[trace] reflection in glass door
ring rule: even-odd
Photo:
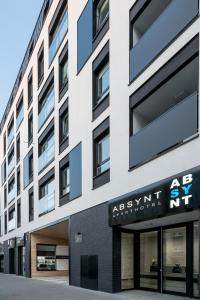
[[[158,290],[158,274],[159,270],[158,257],[158,231],[152,231],[148,232],[144,232],[140,234],[140,288],[144,288]]]
[[[122,290],[133,289],[134,287],[134,250],[133,245],[134,247],[134,236],[132,233],[128,233],[122,232],[121,235],[121,286]]]
[[[199,297],[198,276],[199,278],[199,226],[198,222],[194,222],[193,229],[193,296],[195,297]]]
[[[186,227],[180,227],[178,228],[172,228],[163,230],[163,291],[173,292],[186,294]]]

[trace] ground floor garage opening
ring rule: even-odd
[[[68,225],[68,221],[64,221],[38,230],[32,233],[31,234],[31,276],[34,278],[59,281],[61,280],[67,283],[69,282],[69,246]]]

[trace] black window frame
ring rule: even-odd
[[[7,208],[7,184],[5,184],[4,187],[4,209]]]
[[[70,191],[67,193],[63,195],[62,194],[62,178],[61,180],[62,173],[66,168],[70,168],[69,159],[69,155],[66,156],[60,161],[59,166],[59,196],[60,194],[59,201],[59,206],[62,206],[66,204],[70,201]]]
[[[67,42],[65,46],[64,46],[62,51],[59,57],[59,100],[61,100],[67,91],[68,89],[68,84],[69,78],[67,78],[67,80],[63,85],[62,78],[62,69],[66,62],[68,64],[68,44]],[[67,65],[67,67],[68,70],[68,67]]]
[[[7,139],[6,136],[6,132],[4,132],[3,139],[4,147],[3,145],[4,153],[4,157],[6,154],[6,143]]]
[[[29,222],[32,222],[34,219],[34,192],[33,187],[31,187],[28,192],[28,197],[29,203],[28,207],[30,208],[28,208],[29,212]]]
[[[43,41],[40,47],[39,51],[37,55],[37,68],[38,84],[38,88],[40,87],[44,79],[44,41]]]
[[[95,0],[93,4],[93,38],[95,39],[99,35],[101,31],[104,27],[108,21],[109,20],[110,6],[109,0],[99,0]],[[103,6],[104,2],[106,2],[108,1],[109,11],[108,9],[108,14],[103,21],[99,27],[97,27],[97,15],[99,7]]]
[[[24,176],[23,182],[24,180],[23,184],[23,188],[26,189],[30,184],[33,180],[34,176],[34,163],[33,148],[31,148],[31,149],[25,157],[23,163],[23,178]],[[33,165],[32,163],[33,169],[32,176],[29,175],[31,175],[30,168],[29,164],[31,159],[33,159]],[[25,177],[26,179],[28,181],[25,181]],[[27,170],[24,169],[27,168]]]
[[[109,72],[110,72],[109,59],[109,42],[107,42],[107,43],[100,52],[96,58],[93,62],[92,67],[92,74],[93,90],[92,88],[93,94],[93,117],[93,121],[104,111],[105,111],[108,106],[109,108],[110,88],[110,81],[109,84],[109,89],[108,91],[101,100],[102,101],[98,102],[98,79],[99,75],[104,68],[105,68],[107,64],[109,68]]]
[[[21,226],[21,199],[18,199],[17,202],[17,228],[20,228]]]
[[[30,146],[32,144],[33,140],[33,109],[31,109],[28,115],[28,146]],[[32,124],[32,128],[31,126]]]
[[[17,197],[21,192],[21,173],[20,166],[18,166],[17,171],[16,178],[17,176]]]
[[[28,81],[27,86],[28,86],[27,90],[28,96],[28,108],[29,108],[33,100],[33,70],[32,68],[28,76]]]
[[[24,98],[23,91],[22,91],[16,106],[16,120],[22,108],[23,109],[24,107]],[[16,131],[18,130],[22,122],[22,120],[16,129]]]
[[[69,116],[68,103],[68,99],[66,99],[66,100],[63,104],[59,110],[59,153],[62,153],[69,145]],[[68,121],[68,135],[67,137],[63,139],[62,136],[62,125],[63,115],[64,117],[67,113]]]
[[[54,136],[55,139],[55,129],[54,120],[53,118],[46,128],[42,133],[39,138],[38,141],[38,159],[42,153],[41,150],[41,149],[45,142],[50,139],[50,138]],[[38,172],[39,174],[43,172],[55,159],[55,155],[54,154],[54,158],[50,160],[46,166]]]
[[[36,246],[36,255],[37,267],[37,271],[42,272],[52,272],[56,271],[56,244],[43,244],[37,243]],[[37,258],[39,256],[38,253],[38,246],[50,246],[55,248],[54,254],[55,255],[51,256],[54,257],[55,261],[55,268],[51,269],[52,270],[46,269],[42,269],[38,267],[38,263]],[[48,255],[43,255],[46,257],[51,257],[49,254],[48,252]],[[52,250],[51,252],[53,252]]]
[[[97,175],[97,170],[98,164],[97,159],[98,155],[98,151],[97,146],[100,140],[102,140],[105,136],[109,135],[109,139],[110,137],[110,122],[109,117],[103,121],[93,132],[93,189],[95,189],[109,182],[110,180],[110,168],[107,170]]]
[[[7,210],[4,214],[4,234],[7,234],[8,230],[8,223],[7,214]]]
[[[21,153],[20,148],[20,131],[17,135],[16,140],[16,162],[17,164],[20,160],[20,151]]]
[[[55,180],[55,171],[54,166],[50,171],[43,176],[39,181],[38,188],[38,200],[39,202],[41,198],[42,200],[41,193],[41,189],[50,182],[54,180]],[[38,217],[40,217],[49,213],[53,211],[54,209],[55,211],[55,206],[54,208],[48,211],[38,214]]]

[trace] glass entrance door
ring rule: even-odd
[[[150,289],[154,290],[158,290],[159,269],[158,252],[158,231],[151,231],[147,232],[144,232],[140,233],[140,288]]]
[[[166,229],[163,230],[163,287],[163,291],[170,292],[186,294],[186,226],[181,227]]]

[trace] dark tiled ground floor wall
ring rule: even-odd
[[[70,281],[71,285],[77,286],[81,286],[81,257],[86,255],[91,256],[95,255],[98,256],[98,290],[108,292],[115,292],[116,290],[115,285],[113,279],[115,276],[115,283],[117,279],[117,275],[113,276],[113,259],[114,261],[113,252],[113,243],[118,240],[115,238],[116,234],[113,234],[113,230],[108,224],[108,203],[103,204],[86,210],[74,215],[70,219],[70,259],[71,257],[70,266]],[[79,232],[82,236],[82,242],[77,242],[75,237]],[[119,275],[119,269],[118,271],[115,265],[115,270]]]

